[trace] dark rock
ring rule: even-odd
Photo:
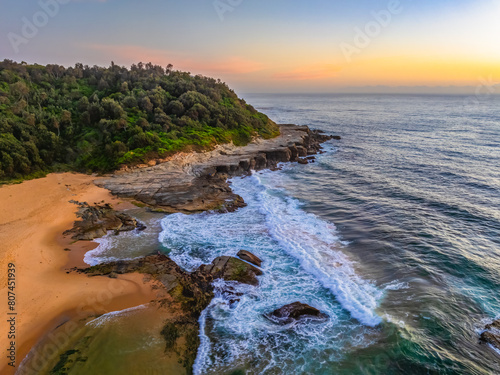
[[[500,350],[500,320],[497,320],[492,323],[485,326],[485,330],[481,334],[480,339],[480,343],[486,344],[490,344],[491,345],[497,349]]]
[[[254,266],[236,258],[225,256],[216,258],[210,265],[203,265],[197,270],[197,274],[207,275],[207,274],[211,275],[214,279],[221,278],[228,281],[235,281],[252,285],[258,285],[258,281],[257,276],[262,275],[262,271]]]
[[[244,250],[240,250],[237,254],[238,257],[243,260],[253,264],[261,268],[262,260],[253,254],[249,252]]]
[[[183,310],[191,314],[196,317],[207,307],[213,297],[213,287],[210,285],[213,280],[212,275],[199,273],[189,273],[184,271],[172,260],[163,254],[159,254],[131,260],[112,262],[98,265],[84,269],[74,269],[78,272],[84,273],[90,276],[107,276],[124,274],[136,272],[149,275],[162,283],[166,291],[178,302],[183,306]]]
[[[297,302],[284,306],[276,310],[271,313],[265,316],[276,323],[281,324],[289,324],[299,320],[307,318],[317,320],[325,320],[329,317],[317,309],[308,305],[298,302]]]
[[[144,230],[146,226],[127,214],[117,212],[108,204],[101,205],[97,204],[92,206],[85,202],[70,201],[80,206],[77,215],[81,220],[75,222],[73,228],[64,232],[65,235],[71,235],[74,240],[91,240],[102,237],[112,230],[117,234],[121,232],[134,230],[135,229]]]
[[[500,336],[494,334],[488,331],[486,331],[481,334],[480,339],[481,343],[487,344],[491,344],[495,348],[500,350]]]
[[[297,146],[297,150],[298,154],[299,157],[303,157],[307,156],[308,152],[308,151],[305,147],[301,146]]]
[[[160,295],[152,302],[160,308],[166,307],[180,311],[178,313],[169,315],[161,332],[166,342],[166,351],[183,352],[183,357],[187,358],[192,362],[196,357],[199,344],[199,327],[198,320],[201,313],[210,303],[214,296],[212,283],[214,279],[221,278],[255,285],[259,284],[256,275],[261,275],[262,271],[252,265],[234,257],[220,257],[216,259],[209,265],[201,266],[197,271],[190,273],[183,270],[172,260],[159,251],[157,254],[141,258],[98,265],[84,269],[74,269],[72,270],[92,276],[102,276],[106,275],[113,278],[121,274],[136,272],[148,275],[148,278],[161,282],[168,295]],[[242,294],[228,284],[226,294],[229,298],[229,305],[232,309],[239,301]],[[179,341],[184,343],[181,348],[175,345]]]
[[[500,330],[500,320],[497,320],[492,323],[485,326],[486,331],[487,330],[491,329],[495,329]]]
[[[299,164],[303,164],[304,165],[309,163],[307,159],[301,158],[299,158],[298,161]]]
[[[341,136],[332,136],[332,139],[337,140],[341,140],[342,139]]]

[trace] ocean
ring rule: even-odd
[[[481,97],[413,95],[251,95],[244,98],[276,122],[304,125],[343,137],[340,141],[328,141],[314,163],[306,165],[286,164],[278,171],[263,171],[230,180],[233,190],[244,198],[248,206],[233,213],[176,214],[149,218],[152,225],[147,233],[101,238],[100,246],[85,258],[90,263],[140,256],[158,245],[184,269],[192,270],[220,255],[234,255],[241,249],[249,250],[263,260],[263,273],[258,287],[230,285],[244,293],[236,304],[224,294],[224,282],[216,282],[216,297],[200,317],[201,343],[195,365],[195,374],[500,374],[500,354],[488,345],[479,345],[479,335],[484,326],[500,315],[500,97]],[[308,321],[278,327],[263,316],[283,305],[297,301],[312,305],[330,316],[325,322]]]

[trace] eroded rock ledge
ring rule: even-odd
[[[300,320],[309,319],[321,321],[327,320],[328,316],[324,313],[319,310],[309,305],[300,302],[296,302],[291,304],[287,305],[273,311],[265,316],[272,321],[280,325],[284,325],[300,321]]]
[[[84,273],[90,276],[103,276],[116,277],[116,275],[136,272],[151,276],[162,283],[166,291],[179,301],[185,304],[186,310],[193,314],[197,318],[201,312],[207,307],[213,297],[213,289],[212,282],[216,279],[221,279],[253,285],[258,285],[257,276],[262,275],[262,271],[251,264],[237,258],[226,256],[218,257],[210,264],[201,266],[194,272],[187,272],[183,270],[172,260],[167,255],[159,254],[131,260],[113,262],[98,265],[84,269],[74,269],[74,271]]]
[[[131,198],[150,206],[162,209],[167,212],[198,212],[210,210],[232,211],[245,205],[242,198],[233,193],[227,181],[228,178],[248,173],[252,170],[273,169],[281,162],[299,161],[307,164],[307,157],[321,151],[321,143],[333,138],[318,131],[312,131],[307,126],[281,125],[281,136],[268,140],[258,139],[244,147],[220,146],[215,151],[181,157],[150,167],[127,171],[120,171],[109,177],[101,178],[95,181],[97,185],[106,188],[117,196]]]

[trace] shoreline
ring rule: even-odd
[[[72,227],[76,217],[77,206],[68,201],[75,200],[94,202],[106,201],[118,209],[127,208],[129,204],[112,196],[108,191],[94,185],[92,176],[73,173],[62,174],[51,174],[41,179],[26,181],[20,184],[0,187],[0,241],[2,249],[0,280],[2,284],[2,295],[7,296],[7,264],[14,263],[16,267],[16,324],[15,328],[16,368],[9,367],[7,357],[3,355],[0,364],[0,371],[4,374],[13,374],[32,348],[59,325],[72,319],[86,317],[95,313],[103,313],[120,310],[146,303],[155,298],[155,293],[151,289],[152,284],[143,282],[143,275],[137,274],[124,275],[116,279],[97,277],[92,278],[76,273],[67,273],[67,268],[84,265],[82,254],[98,244],[90,242],[75,242],[61,233]],[[6,325],[3,325],[0,334],[6,350],[8,333]],[[7,317],[7,304],[3,302],[2,314]],[[66,247],[72,251],[63,251]]]
[[[118,211],[136,206],[115,196],[133,199],[164,212],[198,212],[213,209],[227,212],[245,206],[243,199],[232,192],[227,179],[250,171],[276,167],[278,163],[296,161],[305,163],[321,150],[320,144],[332,138],[303,126],[282,125],[282,135],[270,140],[259,139],[246,146],[236,148],[231,145],[222,145],[212,152],[187,154],[155,166],[127,171],[118,171],[110,177],[99,178],[75,173],[51,174],[42,179],[26,181],[19,185],[0,186],[0,201],[9,202],[0,211],[0,241],[7,245],[8,252],[2,255],[2,268],[13,259],[20,262],[17,270],[20,318],[24,313],[24,318],[18,326],[17,353],[16,362],[18,366],[30,353],[31,359],[40,355],[40,348],[50,344],[50,335],[66,323],[91,316],[129,308],[147,303],[155,299],[154,282],[146,282],[144,274],[130,273],[113,278],[98,276],[90,278],[84,274],[71,272],[67,270],[89,267],[83,260],[86,252],[96,248],[99,244],[89,241],[73,241],[62,233],[73,226],[78,207],[68,201],[110,203]],[[108,295],[104,304],[96,300],[95,295],[103,292]],[[0,361],[0,370],[10,373],[15,371]],[[34,257],[30,252],[30,246],[34,243],[37,247]],[[14,211],[14,218],[8,215]]]

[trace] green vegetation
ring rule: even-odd
[[[172,350],[175,346],[177,339],[180,337],[178,329],[174,323],[168,322],[170,323],[166,323],[161,332],[161,334],[163,337],[165,341],[165,352]]]
[[[165,340],[166,345],[165,348],[165,353],[173,351],[179,356],[178,362],[186,369],[186,373],[191,374],[193,373],[193,367],[197,354],[200,343],[199,334],[199,327],[196,320],[192,318],[188,318],[188,320],[179,320],[175,322],[167,322],[163,328],[161,334]],[[178,339],[184,338],[184,342],[177,346],[176,344]]]
[[[211,148],[217,144],[232,142],[238,145],[247,144],[256,134],[266,138],[277,136],[280,130],[272,121],[239,98],[228,86],[219,80],[172,70],[171,64],[165,69],[150,63],[134,65],[129,69],[112,64],[107,68],[78,64],[69,68],[56,65],[41,66],[4,60],[0,65],[0,182],[39,177],[50,171],[75,170],[85,172],[105,172],[113,170],[124,164],[140,164],[156,158],[161,158],[182,150],[201,150]]]
[[[193,368],[197,355],[198,348],[200,344],[200,340],[199,335],[198,326],[190,326],[185,334],[186,342],[186,348],[183,356],[181,360],[182,364],[186,369],[188,374],[193,374]]]
[[[88,358],[80,356],[80,350],[69,350],[62,354],[61,354],[58,362],[55,366],[50,372],[51,375],[64,375],[68,374],[69,370],[74,364],[76,362],[86,362]]]

